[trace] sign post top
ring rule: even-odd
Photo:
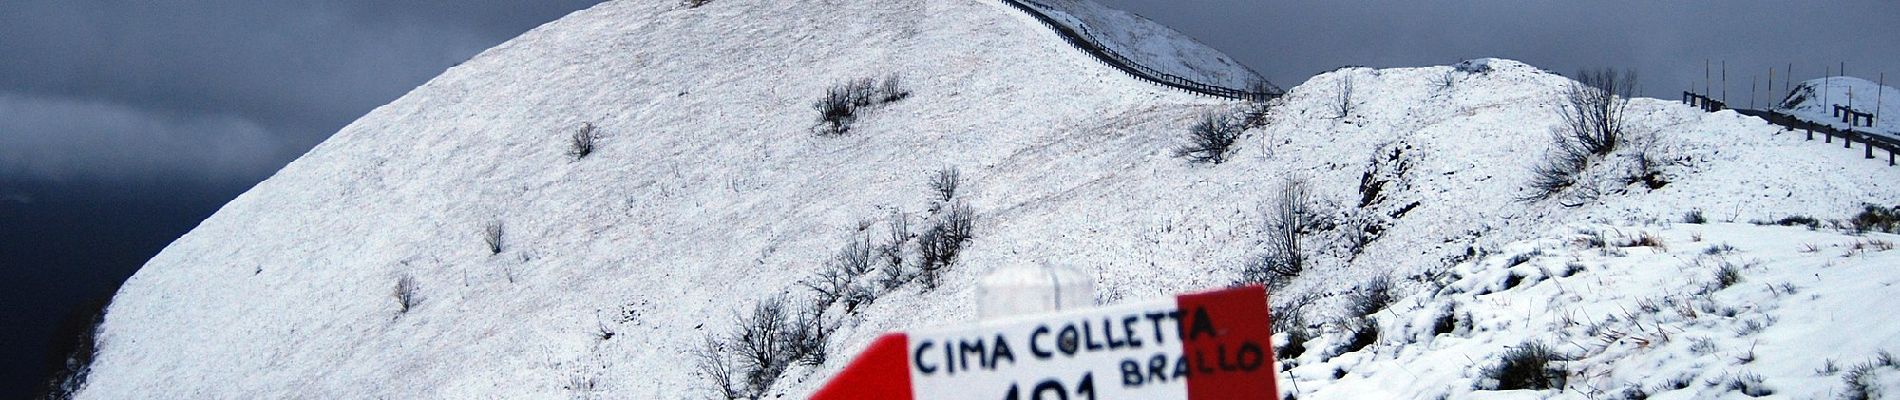
[[[1095,290],[1093,278],[1078,269],[1044,263],[1039,265],[1018,265],[999,268],[979,280],[977,297],[979,318],[986,321],[1016,316],[1039,314],[1091,307],[1095,305]]]

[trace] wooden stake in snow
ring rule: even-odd
[[[1792,94],[1792,63],[1789,63],[1784,71],[1786,73],[1784,79],[1784,99],[1787,96]]]

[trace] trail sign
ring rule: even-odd
[[[1278,399],[1266,293],[1259,285],[1143,302],[995,321],[972,327],[889,333],[877,339],[811,398],[815,400],[873,399],[1097,400],[1118,399],[1235,400]]]

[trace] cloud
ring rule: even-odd
[[[174,174],[186,179],[257,179],[377,106],[388,103],[451,66],[528,29],[593,4],[593,0],[410,2],[351,0],[329,2],[222,0],[175,2],[106,2],[55,0],[0,0],[0,89],[0,175],[0,179],[25,176],[45,178],[113,177],[120,178]]]
[[[292,156],[279,136],[259,124],[243,118],[223,115],[179,115],[108,103],[0,92],[0,127],[0,176],[21,177],[55,180],[76,179],[122,180],[161,177],[198,177],[212,180],[254,178],[268,174]]]

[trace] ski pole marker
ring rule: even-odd
[[[885,399],[1104,400],[1108,399],[1247,400],[1279,399],[1265,290],[1257,285],[1134,303],[995,321],[971,327],[924,330],[887,334],[877,339],[812,397],[816,400]]]

